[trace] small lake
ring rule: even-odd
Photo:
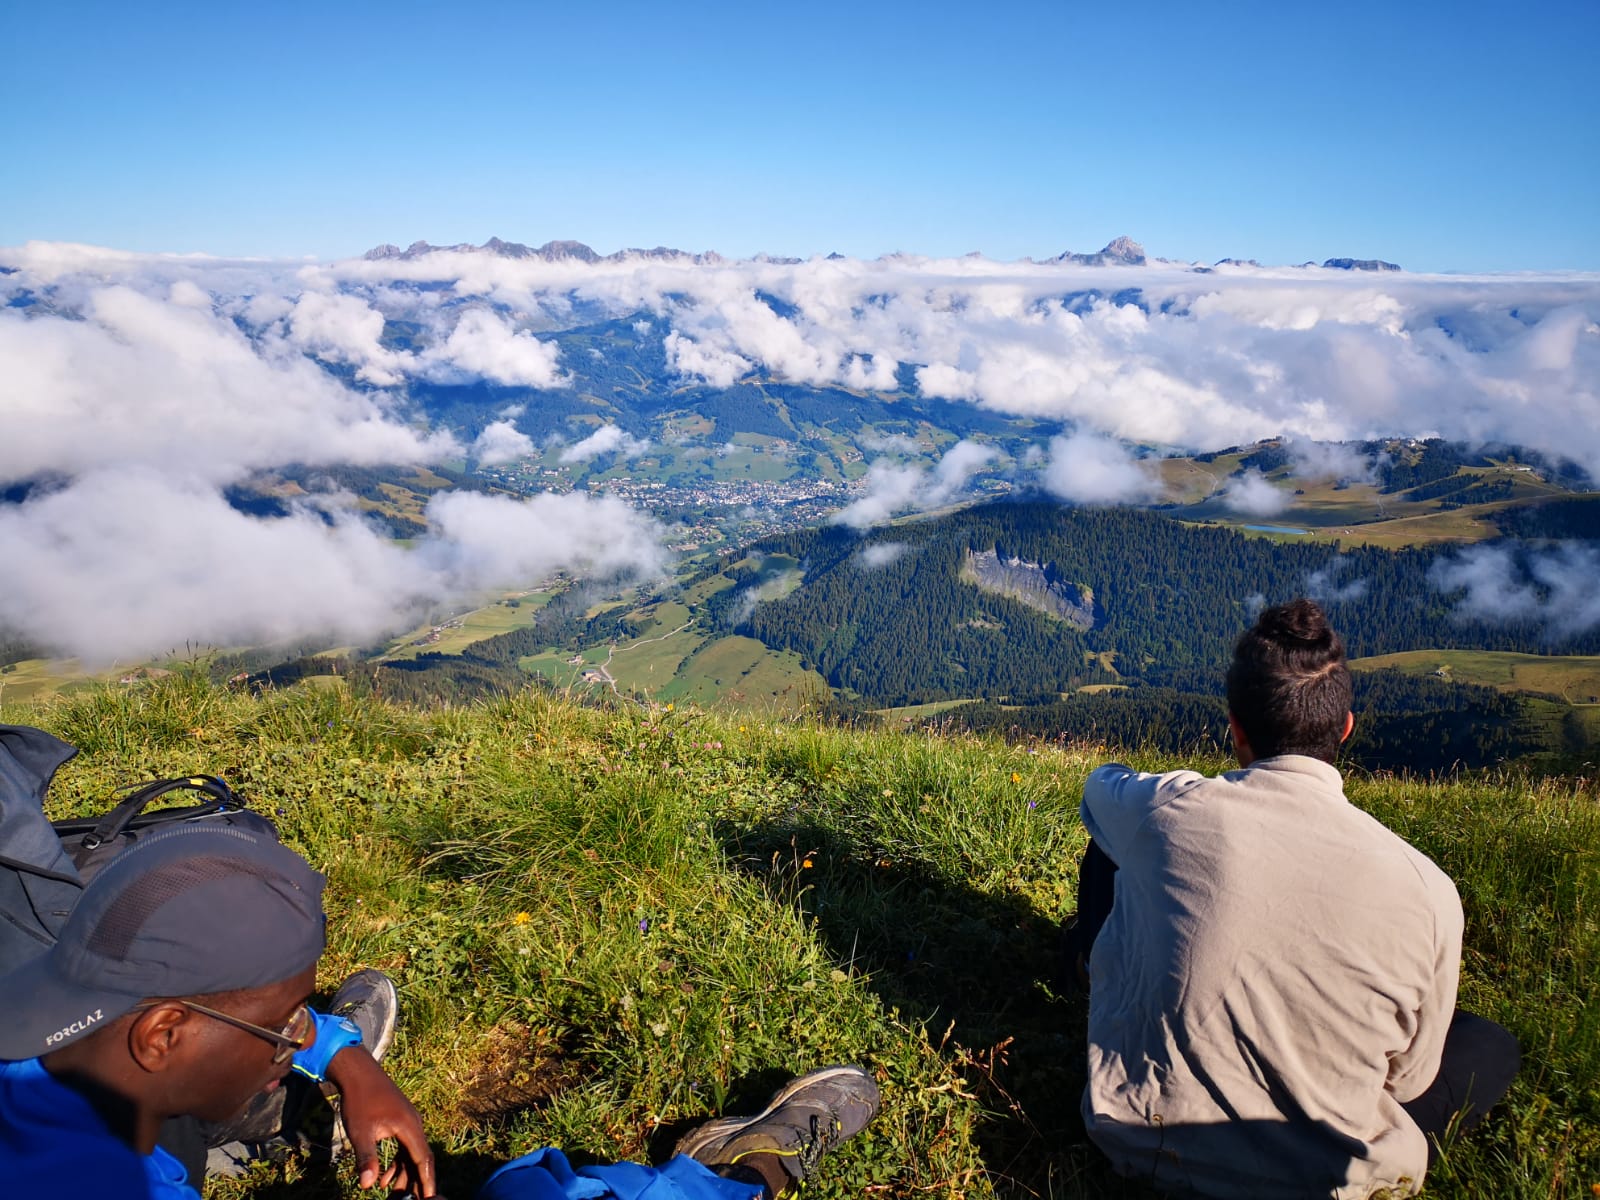
[[[1249,524],[1241,527],[1246,530],[1289,535],[1307,535],[1311,532],[1306,529],[1275,525],[1267,525]]]

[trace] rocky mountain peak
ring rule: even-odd
[[[1118,236],[1100,251],[1093,253],[1064,252],[1052,261],[1070,265],[1093,266],[1144,266],[1147,262],[1144,247],[1127,236]]]
[[[1331,269],[1369,271],[1381,272],[1398,271],[1402,269],[1398,264],[1376,259],[1356,259],[1345,257],[1327,259],[1321,264],[1324,268]]]

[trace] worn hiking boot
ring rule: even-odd
[[[677,1144],[675,1151],[708,1166],[731,1166],[752,1155],[769,1154],[778,1158],[787,1174],[796,1181],[809,1177],[826,1151],[861,1131],[879,1110],[879,1089],[869,1074],[857,1066],[838,1065],[819,1069],[790,1081],[773,1096],[764,1110],[754,1116],[725,1118],[709,1121],[689,1131]]]
[[[392,1043],[397,1026],[398,1014],[398,996],[394,982],[381,971],[369,968],[355,972],[342,983],[330,1001],[329,1014],[350,1019],[361,1030],[363,1047],[380,1063]]]
[[[398,1022],[398,995],[393,981],[381,971],[369,968],[355,972],[343,982],[330,1001],[329,1014],[347,1018],[361,1030],[363,1047],[380,1063],[393,1041]],[[330,1142],[331,1158],[337,1161],[351,1149],[344,1127],[336,1090],[325,1084],[323,1090],[335,1113]]]

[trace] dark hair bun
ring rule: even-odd
[[[1331,646],[1334,634],[1322,609],[1312,600],[1300,598],[1283,605],[1267,609],[1262,612],[1256,626],[1257,632],[1267,639],[1286,646],[1297,644],[1309,648]]]

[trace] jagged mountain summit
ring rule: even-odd
[[[1115,238],[1100,251],[1093,253],[1078,253],[1066,251],[1049,261],[1073,265],[1094,266],[1146,266],[1147,260],[1143,246],[1124,235]]]

